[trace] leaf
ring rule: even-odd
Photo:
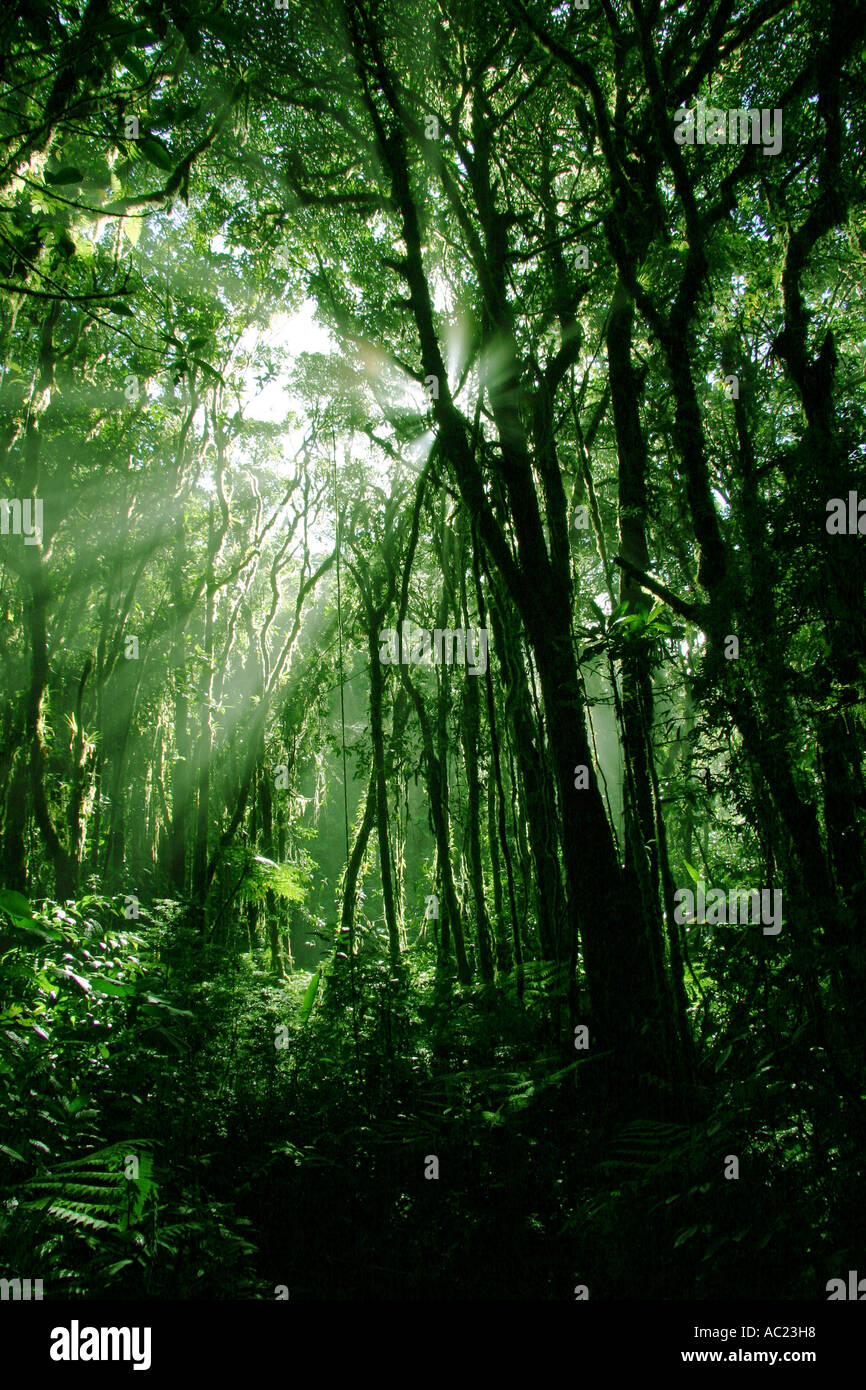
[[[59,170],[52,172],[46,170],[44,176],[46,184],[57,186],[76,184],[83,182],[84,174],[74,166],[63,166]]]
[[[2,1143],[0,1143],[0,1151],[10,1157],[20,1162],[25,1162],[24,1158],[17,1151]]]
[[[106,306],[109,312],[126,317],[134,317],[134,310],[127,305],[119,302],[112,302]]]
[[[127,69],[142,83],[146,82],[148,77],[147,69],[144,63],[132,52],[128,50],[119,55],[120,60]]]
[[[34,919],[32,923],[16,917],[12,919],[15,926],[18,930],[41,939],[50,941],[61,942],[65,940],[62,932],[52,925],[39,918]]]
[[[143,155],[147,161],[166,172],[173,172],[175,163],[174,158],[165,144],[152,134],[148,134],[140,137],[137,143],[137,147]]]
[[[154,1190],[156,1186],[153,1176],[153,1159],[151,1154],[145,1151],[138,1155],[139,1161],[139,1169],[137,1178],[127,1180],[134,1195],[134,1200],[129,1210],[121,1215],[120,1223],[120,1229],[125,1230],[139,1222],[143,1214],[148,1198]]]
[[[135,994],[135,986],[131,984],[125,984],[106,977],[96,976],[91,979],[92,986],[97,992],[107,995],[124,998]]]
[[[321,980],[321,966],[318,971],[312,976],[304,995],[300,1015],[300,1021],[303,1023],[309,1019],[318,991]]]
[[[50,1208],[50,1215],[58,1219],[97,1230],[107,1230],[112,1228],[112,1223],[103,1220],[92,1215],[90,1210],[84,1203],[77,1209],[51,1203]]]
[[[237,888],[239,896],[250,903],[264,900],[268,891],[284,899],[297,902],[303,901],[305,894],[303,871],[291,863],[279,864],[262,856],[251,856],[245,849],[228,850],[224,857],[226,863],[241,870],[242,876]]]
[[[85,978],[79,975],[67,968],[61,969],[57,968],[57,973],[64,977],[73,981],[86,993],[92,993],[92,988],[90,982]]]
[[[206,361],[196,356],[192,360],[203,370],[209,375],[214,378],[224,386],[227,385],[222,375]]]
[[[683,860],[684,866],[691,877],[696,884],[701,881],[701,876],[697,870],[687,861]]]
[[[2,889],[0,893],[0,909],[4,910],[9,916],[16,920],[21,919],[28,921],[33,919],[34,913],[28,900],[20,893],[14,890]]]
[[[124,218],[121,223],[122,231],[133,246],[137,245],[141,232],[142,223],[143,219],[139,217]]]
[[[170,1004],[166,1000],[149,993],[144,995],[144,1004],[149,1007],[161,1009],[173,1016],[189,1018],[193,1018],[193,1013],[188,1010],[178,1008]]]

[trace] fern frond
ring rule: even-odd
[[[110,1229],[121,1232],[140,1220],[149,1197],[155,1189],[152,1155],[141,1141],[130,1141],[116,1144],[63,1163],[23,1184],[19,1191],[22,1209],[41,1213],[47,1217],[95,1230]],[[125,1164],[132,1151],[138,1162],[138,1177],[126,1177]]]

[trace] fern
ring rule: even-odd
[[[140,1221],[148,1200],[156,1191],[152,1156],[140,1141],[125,1141],[58,1165],[48,1172],[30,1180],[19,1189],[19,1204],[22,1211],[38,1212],[50,1219],[71,1223],[87,1229],[123,1232]],[[138,1161],[138,1177],[126,1177],[125,1164],[132,1149]]]
[[[612,1171],[618,1169],[635,1171],[648,1176],[680,1164],[686,1152],[694,1146],[695,1137],[690,1127],[647,1119],[641,1119],[633,1122],[620,1131],[611,1142],[610,1156],[599,1165],[603,1170]]]
[[[302,869],[290,863],[277,863],[260,855],[253,855],[243,848],[231,848],[223,852],[223,863],[240,878],[235,891],[242,901],[253,903],[262,902],[269,891],[285,901],[302,902],[306,894],[307,878]]]

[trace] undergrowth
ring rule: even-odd
[[[553,967],[538,962],[494,997],[437,975],[432,956],[418,950],[395,977],[364,943],[351,978],[345,962],[277,980],[246,954],[228,963],[189,926],[179,904],[160,900],[127,921],[128,900],[91,895],[73,903],[32,905],[8,891],[0,898],[3,999],[0,1014],[0,1274],[43,1279],[46,1298],[350,1298],[571,1299],[585,1285],[593,1298],[816,1297],[825,1277],[854,1256],[864,1225],[852,1195],[858,1164],[856,1132],[846,1133],[847,1110],[828,1104],[815,1049],[796,1035],[774,1052],[754,1043],[722,1047],[722,1010],[703,1016],[700,1096],[688,1124],[618,1116],[606,1101],[591,1055],[563,1054],[550,989]],[[735,1156],[739,1177],[723,1179]]]

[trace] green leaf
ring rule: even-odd
[[[684,866],[691,877],[696,884],[701,881],[701,876],[697,870],[687,861],[683,860]]]
[[[46,184],[53,186],[71,185],[81,183],[84,177],[83,173],[74,166],[64,166],[56,171],[52,172],[46,170],[44,176]]]
[[[121,1215],[120,1223],[120,1229],[125,1230],[139,1222],[143,1214],[148,1198],[156,1186],[153,1176],[153,1162],[152,1155],[145,1151],[138,1155],[139,1161],[139,1170],[137,1178],[128,1180],[129,1187],[134,1194],[134,1199],[129,1210]]]
[[[55,967],[58,973],[61,977],[69,979],[76,983],[85,993],[92,993],[92,988],[90,982],[67,967],[62,969]]]
[[[153,1008],[162,1010],[173,1016],[193,1019],[193,1014],[191,1011],[177,1008],[158,996],[148,993],[143,998],[145,1007]]]
[[[321,980],[321,966],[318,971],[312,976],[305,992],[302,1002],[300,1014],[300,1021],[303,1023],[309,1019],[318,991]]]
[[[92,986],[97,992],[107,995],[123,998],[135,994],[135,986],[131,984],[125,984],[106,977],[94,976],[91,981]]]
[[[31,921],[34,916],[30,903],[22,894],[14,890],[0,889],[0,908],[15,920]]]
[[[222,375],[206,361],[196,356],[192,360],[205,372],[210,376],[214,378],[225,387],[226,383]]]
[[[147,69],[144,63],[132,52],[127,50],[120,55],[120,60],[125,67],[142,83],[147,81],[148,75]]]
[[[165,144],[152,134],[140,136],[136,146],[146,159],[157,167],[166,172],[173,172],[175,163],[174,158]]]
[[[133,246],[137,245],[140,236],[143,218],[138,217],[124,218],[121,223],[122,230],[124,234]]]

